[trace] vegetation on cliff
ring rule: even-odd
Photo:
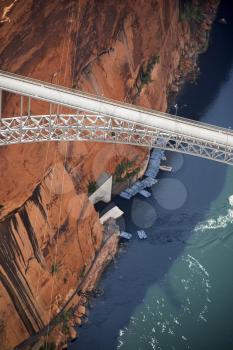
[[[150,58],[144,69],[144,65],[142,65],[139,72],[140,84],[138,87],[138,91],[140,94],[140,92],[144,85],[145,85],[151,82],[151,74],[155,64],[158,64],[160,59],[159,54],[152,56],[151,60]]]
[[[117,165],[113,178],[114,182],[123,182],[128,179],[133,177],[134,176],[140,171],[140,167],[135,167],[136,160],[135,158],[131,160],[127,159],[128,158],[123,158],[121,162]]]
[[[185,3],[183,9],[180,14],[180,20],[183,22],[188,21],[196,23],[201,23],[203,20],[203,10],[200,4],[194,4],[190,2],[189,3]]]

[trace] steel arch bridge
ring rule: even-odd
[[[230,130],[159,112],[123,103],[40,81],[0,71],[0,90],[16,93],[20,95],[20,112],[18,117],[2,118],[0,113],[0,146],[25,143],[52,141],[92,141],[128,144],[152,148],[153,147],[197,156],[228,164],[233,165],[233,132]],[[46,115],[30,115],[30,102],[32,98],[67,107],[75,110],[74,114],[52,114],[50,109],[50,113]],[[28,115],[22,115],[23,96],[28,97]],[[0,94],[0,109],[1,111],[1,92]]]

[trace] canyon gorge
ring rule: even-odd
[[[41,347],[46,333],[37,337],[55,317],[69,307],[79,305],[75,314],[68,320],[68,332],[57,321],[49,332],[49,341],[61,349],[72,334],[72,327],[79,323],[82,316],[82,294],[76,291],[90,292],[94,287],[104,266],[116,252],[118,240],[116,236],[106,239],[103,226],[99,220],[99,216],[88,197],[89,184],[97,180],[104,171],[114,176],[117,166],[124,160],[133,161],[133,168],[145,169],[149,153],[148,149],[127,145],[75,142],[65,143],[52,142],[5,146],[0,149],[0,300],[0,342],[2,350],[10,350],[22,343],[23,348],[31,349],[38,340]],[[189,78],[194,80],[198,71],[197,56],[207,48],[209,32],[217,10],[218,0],[199,1],[157,0],[139,1],[57,0],[52,1],[34,0],[0,0],[0,69],[122,101],[166,112],[169,102],[169,96],[178,92],[184,81]],[[3,116],[19,115],[20,100],[17,95],[3,94]],[[48,113],[48,104],[32,100],[31,114]],[[53,106],[54,112],[63,113],[65,108]],[[24,113],[28,112],[25,98],[24,103]],[[27,346],[27,340],[31,337],[34,341]],[[97,260],[102,250],[102,261]]]

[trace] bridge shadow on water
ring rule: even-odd
[[[182,255],[195,226],[204,219],[212,203],[220,194],[224,184],[226,176],[227,166],[207,160],[184,155],[184,162],[182,168],[177,173],[161,175],[161,179],[172,178],[178,179],[187,190],[187,199],[183,206],[176,210],[168,210],[161,208],[153,197],[145,201],[156,209],[157,219],[152,227],[146,230],[149,237],[147,241],[142,242],[134,239],[121,249],[116,263],[109,266],[103,276],[100,287],[104,289],[104,294],[91,302],[94,306],[89,315],[89,322],[78,330],[80,336],[76,342],[70,345],[69,349],[92,350],[113,350],[117,348],[117,338],[121,329],[128,324],[130,317],[137,306],[141,304],[150,286],[156,283],[161,287],[169,299],[176,307],[180,308],[180,301],[175,296],[170,285],[162,283],[164,278],[178,257]],[[177,100],[178,105],[183,105],[179,114],[197,116],[203,121],[226,126],[233,125],[230,119],[231,110],[223,110],[220,121],[218,114],[214,119],[208,115],[209,109],[215,110],[213,105],[223,85],[228,79],[233,60],[232,22],[233,4],[226,0],[221,3],[216,21],[212,30],[209,50],[200,59],[201,74],[198,80],[197,86],[187,84]],[[131,213],[132,201],[123,200],[117,196],[113,200],[125,213],[125,229],[130,232],[134,232],[139,228],[131,221]],[[223,17],[227,18],[228,25],[218,23],[218,19]],[[141,215],[142,221],[146,216],[142,205]],[[175,155],[168,154],[168,162],[175,158]],[[158,195],[160,190],[158,183],[157,187]],[[103,206],[99,205],[99,211]]]

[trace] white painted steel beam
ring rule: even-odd
[[[222,145],[216,142],[211,142],[198,138],[182,135],[184,134],[173,133],[157,128],[144,127],[132,122],[124,121],[109,117],[98,115],[76,113],[73,115],[50,115],[28,116],[8,118],[2,118],[0,121],[0,146],[23,143],[30,143],[52,141],[91,141],[113,143],[128,144],[152,148],[153,147],[197,156],[228,164],[233,165],[233,147]]]

